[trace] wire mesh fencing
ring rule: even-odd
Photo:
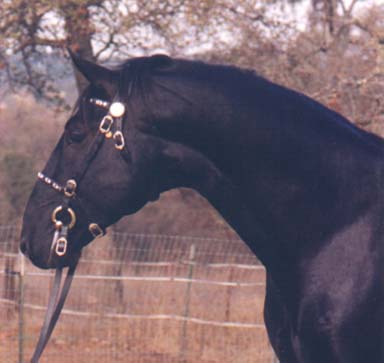
[[[169,236],[143,235],[115,232],[104,238],[94,242],[85,248],[67,301],[56,329],[40,362],[65,363],[73,361],[80,363],[95,360],[110,363],[234,362],[273,363],[275,358],[269,345],[262,317],[262,313],[265,290],[265,270],[241,241]],[[26,362],[30,359],[43,320],[53,273],[37,269],[17,252],[18,229],[13,226],[0,226],[0,361],[6,363]]]

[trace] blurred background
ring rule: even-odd
[[[0,0],[0,310],[5,323],[0,326],[0,361],[22,362],[35,340],[45,302],[49,274],[42,275],[18,255],[18,236],[21,216],[38,171],[43,167],[62,130],[76,96],[85,85],[84,80],[74,72],[65,49],[69,47],[84,57],[105,65],[115,65],[130,57],[162,52],[174,56],[251,68],[264,77],[304,93],[342,114],[361,127],[384,136],[384,0],[119,0]],[[91,332],[89,338],[80,349],[87,355],[104,344],[103,352],[112,362],[127,361],[134,345],[139,344],[132,361],[137,362],[269,362],[273,359],[262,325],[262,308],[264,276],[257,261],[206,201],[190,189],[169,191],[134,216],[126,217],[111,229],[109,237],[90,246],[85,255],[73,293],[74,300],[68,302],[72,312],[63,317],[62,330],[50,358],[65,362],[71,359],[62,354],[87,332]],[[116,316],[105,317],[106,310],[108,314],[122,314],[126,328],[115,322]],[[82,329],[74,324],[86,310],[97,315],[83,316]],[[84,276],[94,280],[96,275],[103,275],[95,289]],[[159,343],[156,331],[169,338]],[[117,337],[130,337],[127,347]],[[99,343],[99,333],[110,337]],[[168,318],[137,318],[162,315]],[[25,320],[33,315],[36,320]],[[155,280],[160,276],[168,280]]]
[[[78,89],[84,87],[84,80],[75,78],[65,47],[70,47],[84,57],[108,65],[119,63],[129,57],[163,52],[176,56],[247,67],[276,82],[303,92],[342,114],[358,125],[380,134],[384,133],[384,2],[380,0],[160,0],[145,1],[125,0],[57,0],[0,0],[0,201],[0,223],[18,223],[37,171],[43,166],[59,136],[71,106],[76,98]],[[131,231],[227,237],[232,235],[228,229],[196,194],[188,190],[168,192],[160,202],[149,206],[136,216],[127,218],[122,224]]]

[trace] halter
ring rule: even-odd
[[[90,98],[90,103],[102,108],[107,109],[108,113],[102,119],[99,125],[98,133],[85,156],[82,165],[84,166],[78,169],[73,178],[67,180],[64,186],[44,174],[40,171],[37,176],[39,180],[57,192],[63,195],[62,203],[53,210],[51,217],[55,230],[51,246],[49,261],[55,254],[59,259],[66,255],[68,247],[68,232],[76,225],[76,209],[82,209],[88,221],[88,229],[94,239],[105,234],[105,228],[91,218],[82,206],[81,199],[76,192],[78,187],[90,165],[99,151],[105,139],[113,139],[115,148],[120,152],[124,150],[125,146],[125,142],[122,130],[122,123],[125,112],[125,105],[118,101],[110,103],[106,101],[94,98]],[[78,262],[78,258],[69,268],[60,293],[60,288],[62,277],[62,266],[57,267],[53,284],[44,321],[31,363],[37,363],[52,333],[60,314],[70,288]]]

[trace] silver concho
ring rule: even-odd
[[[125,112],[125,106],[123,103],[119,102],[114,102],[110,105],[109,110],[109,112],[112,117],[114,117],[118,118],[123,116]]]

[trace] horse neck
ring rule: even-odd
[[[222,93],[213,93],[202,88],[190,108],[186,108],[183,116],[170,126],[172,139],[197,150],[215,165],[221,177],[207,189],[197,186],[229,223],[270,270],[279,269],[289,263],[295,264],[309,248],[321,245],[325,238],[355,220],[378,196],[378,192],[382,184],[382,140],[356,128],[342,117],[302,95],[259,79],[245,93],[235,87],[224,89]]]

